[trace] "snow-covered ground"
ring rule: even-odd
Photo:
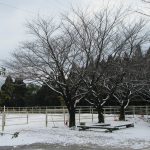
[[[145,149],[150,150],[150,121],[149,123],[144,120],[138,116],[134,118],[126,118],[129,120],[124,122],[114,121],[114,117],[106,117],[106,123],[111,123],[112,126],[132,122],[136,125],[134,128],[123,129],[115,131],[112,133],[107,133],[103,132],[104,130],[99,129],[95,129],[84,131],[80,131],[76,128],[75,130],[70,129],[64,125],[63,119],[63,115],[59,116],[49,116],[48,119],[49,120],[48,127],[45,126],[45,114],[29,114],[29,122],[27,125],[27,119],[25,114],[10,114],[6,116],[6,124],[5,128],[4,133],[8,133],[0,136],[0,146],[9,146],[26,145],[36,143],[56,144],[67,145],[74,145],[74,144],[87,146],[88,145],[107,146],[119,148],[126,148],[141,149],[141,150]],[[85,114],[81,116],[81,121],[87,122],[85,124],[92,124],[91,114]],[[19,136],[16,138],[12,138],[12,134],[19,131]],[[95,118],[94,122],[96,123],[96,115],[93,117]],[[0,129],[1,127],[1,115],[0,117]],[[25,118],[18,118],[19,115]],[[61,123],[56,121],[61,120]],[[10,118],[15,117],[12,119]],[[78,118],[77,121],[78,124]]]

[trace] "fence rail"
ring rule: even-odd
[[[67,107],[63,106],[42,106],[40,107],[6,107],[5,110],[6,114],[7,112],[12,113],[19,113],[19,112],[21,113],[29,111],[27,112],[31,113],[45,113],[46,110],[49,111],[57,113],[61,113],[65,110],[67,113]],[[150,106],[128,106],[126,110],[126,112],[131,112],[137,114],[143,113],[146,114],[150,112]],[[78,111],[79,110],[84,113],[91,113],[92,109],[95,113],[97,111],[91,106],[80,106],[82,107],[77,107],[76,109],[77,113]],[[117,111],[119,112],[120,107],[118,106],[105,106],[104,108],[104,112],[106,113],[110,113],[112,114],[113,112],[117,112]],[[3,112],[4,107],[0,107],[0,112]]]

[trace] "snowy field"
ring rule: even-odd
[[[95,149],[100,146],[101,147],[109,147],[110,150],[115,148],[119,150],[120,149],[128,150],[133,149],[150,150],[150,122],[146,122],[146,115],[145,119],[140,116],[133,117],[132,115],[127,118],[128,121],[121,122],[113,120],[117,119],[112,116],[106,116],[106,123],[110,123],[112,126],[129,123],[134,123],[136,127],[132,128],[124,129],[114,131],[111,133],[106,133],[101,129],[95,129],[83,131],[79,131],[77,127],[75,130],[71,129],[64,125],[63,115],[57,116],[59,115],[48,116],[48,125],[46,128],[45,121],[45,114],[29,114],[28,123],[27,122],[27,118],[26,114],[10,114],[6,116],[6,124],[5,128],[4,133],[7,133],[0,136],[0,148],[4,146],[11,146],[15,147],[21,145],[26,145],[38,143],[43,144],[47,144],[67,146],[75,145],[82,146],[91,146],[90,150],[91,149]],[[83,114],[80,116],[82,122],[86,122],[86,126],[92,124],[91,114]],[[16,132],[19,132],[19,136],[16,138],[12,138],[12,134]],[[94,115],[94,123],[96,123],[97,115]],[[77,114],[77,119],[76,121],[78,125],[79,120]],[[0,129],[1,127],[1,122],[0,123]],[[24,118],[17,118],[22,117]],[[1,121],[1,115],[0,120]],[[0,131],[1,133],[1,128]]]

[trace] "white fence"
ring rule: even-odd
[[[3,132],[5,128],[5,127],[9,126],[18,125],[22,125],[34,123],[39,122],[39,121],[45,125],[46,127],[51,123],[55,126],[56,123],[62,123],[66,125],[67,125],[69,118],[69,116],[68,111],[66,107],[12,107],[2,108],[1,106],[0,111],[0,127]],[[93,121],[97,121],[97,111],[91,107],[78,107],[76,110],[76,122],[78,123],[88,121],[86,120],[93,122]],[[129,106],[126,110],[126,115],[132,117],[133,117],[136,115],[146,115],[149,119],[150,113],[150,106]],[[113,106],[107,106],[109,107],[104,107],[104,116],[107,117],[118,117],[119,111],[119,107]],[[17,122],[16,124],[16,120],[20,120]],[[41,119],[40,116],[40,115],[42,115]]]
[[[45,106],[41,107],[6,107],[5,110],[6,113],[20,113],[24,112],[33,113],[41,113],[39,114],[44,113],[45,115],[46,109],[50,114],[50,112],[55,113],[63,113],[65,109],[66,112],[67,110],[67,108],[62,106],[55,106],[57,107],[49,106]],[[150,112],[150,106],[128,106],[126,110],[126,113],[133,114],[149,114]],[[107,106],[105,107],[104,108],[104,115],[105,113],[108,114],[119,113],[119,111],[120,107],[118,106]],[[80,106],[82,107],[77,107],[76,111],[78,112],[79,110],[83,113],[92,113],[93,110],[93,113],[97,113],[95,109],[90,106]],[[4,107],[0,107],[0,112],[3,112]]]

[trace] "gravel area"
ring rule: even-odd
[[[26,145],[14,147],[9,146],[1,147],[0,146],[0,150],[134,150],[130,148],[124,148],[120,149],[122,148],[106,147],[101,147],[94,145],[89,145],[85,146],[79,145],[65,145],[67,146],[56,144],[45,144],[35,143],[37,144]],[[143,149],[140,150],[150,150],[150,146],[149,148]],[[139,150],[141,149],[137,149],[135,150]]]

